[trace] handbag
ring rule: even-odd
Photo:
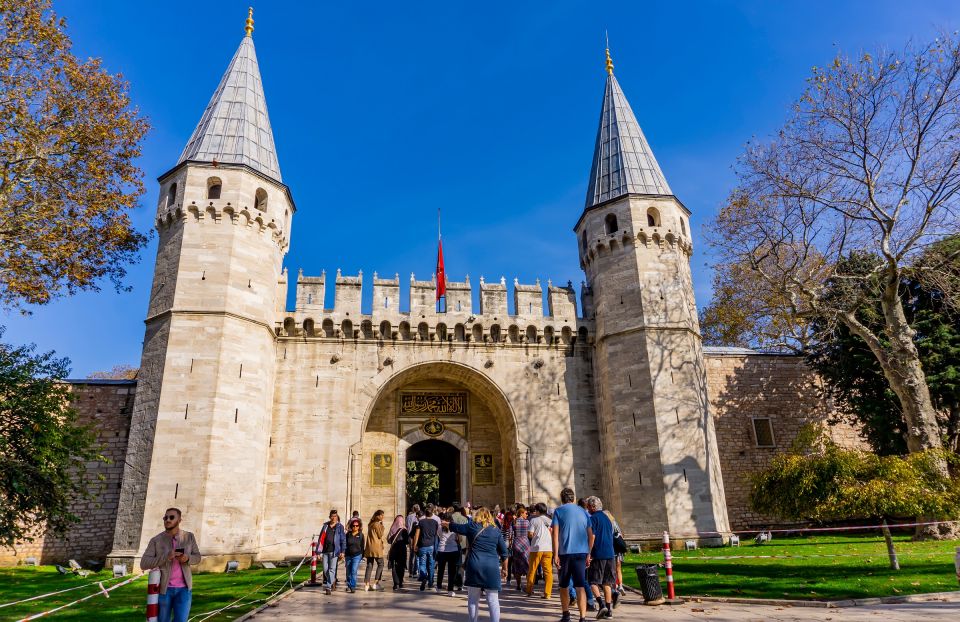
[[[626,554],[628,551],[628,547],[624,539],[620,533],[615,533],[613,539],[613,547],[616,554]]]

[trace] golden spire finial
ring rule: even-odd
[[[246,36],[252,36],[254,28],[253,12],[253,8],[249,6],[248,11],[248,16],[246,20],[245,29]]]
[[[613,74],[614,65],[611,57],[609,47],[606,50],[606,70],[608,74],[612,76]]]

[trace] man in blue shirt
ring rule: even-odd
[[[590,517],[590,524],[594,537],[587,563],[589,570],[589,581],[593,593],[597,599],[599,606],[597,619],[608,618],[612,617],[611,605],[612,599],[612,586],[616,583],[615,562],[615,552],[613,544],[613,524],[604,512],[601,500],[595,496],[590,496],[586,501]]]
[[[562,613],[561,622],[570,622],[570,595],[566,589],[571,580],[577,595],[577,604],[581,621],[585,620],[586,610],[586,571],[587,559],[594,542],[594,535],[591,528],[589,515],[575,503],[575,494],[572,489],[566,488],[561,491],[561,506],[556,509],[553,515],[551,527],[552,534],[554,563],[559,567],[559,582]]]

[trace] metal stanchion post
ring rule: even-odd
[[[679,604],[684,602],[676,597],[675,592],[673,573],[672,558],[670,546],[670,538],[669,533],[665,531],[663,534],[663,548],[664,562],[667,585],[667,595],[666,604]]]
[[[159,615],[159,593],[161,578],[161,571],[158,569],[149,570],[147,590],[146,618],[147,622],[157,622]]]
[[[312,536],[311,549],[311,563],[310,586],[317,586],[317,552],[318,544],[316,535]]]

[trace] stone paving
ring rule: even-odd
[[[866,606],[843,608],[823,608],[693,602],[677,606],[646,607],[642,605],[640,596],[631,594],[614,612],[614,619],[683,622],[702,620],[714,622],[814,621],[823,622],[858,622],[882,620],[886,622],[915,622],[960,620],[960,593],[939,601],[907,604]],[[395,622],[410,620],[456,622],[467,620],[465,593],[452,597],[430,591],[422,593],[415,589],[396,593],[388,591],[346,593],[342,589],[326,596],[322,590],[307,588],[298,591],[253,617],[256,622],[271,620],[298,621],[352,622],[356,621]],[[529,597],[510,589],[501,593],[501,621],[560,620],[559,600],[555,593],[552,601],[545,601],[538,596]],[[481,620],[488,620],[485,602],[481,606]],[[595,613],[588,611],[588,620],[595,620]]]

